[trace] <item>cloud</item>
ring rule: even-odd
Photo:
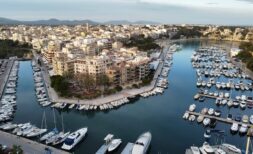
[[[248,5],[249,3],[253,4],[253,0],[137,0],[137,2],[144,3],[149,3],[166,5],[170,5],[177,6],[201,8],[202,7],[211,7],[213,6],[221,8],[227,8],[252,9],[253,5]]]

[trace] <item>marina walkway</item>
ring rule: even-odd
[[[200,116],[201,115],[205,117],[205,118],[216,119],[218,121],[225,123],[231,124],[236,123],[240,125],[245,124],[249,127],[253,127],[253,125],[241,122],[240,122],[233,120],[229,120],[225,118],[213,116],[208,115],[195,112],[185,111],[187,112],[191,115]]]
[[[130,141],[126,146],[121,153],[122,154],[131,154],[131,150],[133,149],[134,143],[130,143]]]
[[[221,98],[218,96],[214,96],[202,94],[199,94],[200,97],[205,97],[213,99]],[[223,97],[222,99],[230,100],[229,99],[231,98],[227,98]]]
[[[11,134],[1,131],[0,132],[0,144],[5,145],[9,146],[7,147],[12,147],[14,145],[20,145],[23,150],[25,154],[44,154],[48,152],[44,149],[46,148],[50,150],[51,152],[51,154],[69,154],[69,153],[55,148],[53,147],[47,146],[37,142]]]
[[[7,69],[3,72],[5,73],[1,75],[0,80],[0,98],[1,98],[4,91],[5,86],[7,81],[12,68],[13,64],[15,60],[16,59],[8,59],[8,63],[5,69]]]

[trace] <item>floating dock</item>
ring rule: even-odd
[[[198,93],[200,97],[205,97],[213,99],[221,98],[218,96],[213,96],[209,95],[201,94]],[[230,100],[229,99],[229,98],[223,97],[222,99]]]
[[[216,119],[218,121],[225,123],[231,124],[236,123],[240,125],[245,124],[249,127],[252,127],[253,125],[252,125],[248,123],[239,122],[234,120],[229,120],[225,118],[220,117],[212,116],[205,114],[203,114],[195,112],[185,111],[187,112],[191,115],[200,116],[201,115],[205,117],[205,118]]]
[[[134,145],[134,143],[130,143],[130,141],[126,146],[121,153],[122,154],[131,154],[131,151]]]
[[[107,152],[108,146],[109,145],[103,144],[98,150],[96,153],[97,154],[105,154]]]

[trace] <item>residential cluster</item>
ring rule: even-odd
[[[168,35],[170,29],[166,28],[162,25],[153,26],[149,25],[138,26],[136,25],[122,25],[116,26],[109,25],[107,26],[103,25],[91,26],[87,25],[68,26],[29,26],[23,25],[15,26],[1,27],[0,39],[8,39],[31,43],[34,49],[41,52],[44,61],[52,71],[49,73],[52,75],[64,75],[65,73],[76,74],[87,74],[92,75],[95,79],[101,75],[107,75],[110,81],[114,85],[118,85],[122,86],[137,83],[146,77],[150,71],[150,62],[154,60],[154,57],[149,56],[146,51],[140,51],[137,47],[129,48],[124,47],[124,42],[129,41],[129,38],[141,35],[145,37],[158,38],[162,35]]]
[[[238,28],[232,27],[234,28],[228,27],[210,26],[206,29],[206,30],[202,32],[203,36],[203,37],[207,37],[209,39],[221,40],[238,41],[253,41],[253,28],[248,27],[236,27]]]

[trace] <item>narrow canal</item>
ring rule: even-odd
[[[196,74],[191,65],[190,58],[194,50],[199,47],[200,43],[199,41],[183,43],[183,50],[174,54],[173,65],[168,77],[169,81],[169,86],[163,95],[159,95],[146,98],[141,98],[134,102],[109,111],[100,111],[94,112],[70,110],[61,111],[56,109],[56,120],[58,129],[62,130],[61,119],[61,113],[63,116],[63,120],[65,131],[74,131],[81,127],[88,126],[88,137],[74,149],[75,153],[82,154],[92,154],[96,152],[99,147],[103,144],[103,139],[108,133],[112,133],[117,137],[122,139],[123,143],[116,153],[120,153],[128,142],[134,142],[141,133],[145,131],[151,131],[152,135],[152,139],[150,153],[160,153],[177,154],[184,153],[186,148],[194,144],[200,146],[204,140],[203,135],[205,128],[196,122],[189,122],[182,119],[183,114],[190,104],[194,103],[193,97],[198,90],[196,87]],[[20,65],[17,92],[17,110],[15,114],[14,122],[21,123],[30,122],[39,127],[41,124],[43,112],[45,111],[47,119],[47,124],[49,128],[54,128],[53,111],[50,107],[42,108],[36,100],[31,63],[30,61],[21,61]],[[228,110],[227,107],[216,107],[213,100],[207,100],[203,103],[195,102],[198,111],[205,107],[219,108],[222,112],[222,116],[225,118],[228,112],[235,114],[253,114],[253,112],[248,109],[241,111],[240,108]],[[218,122],[216,128],[226,130],[226,141],[239,147],[244,147],[246,140],[245,136],[241,138],[238,134],[234,135],[230,135],[230,125],[224,124]],[[236,95],[235,91],[232,95]]]

